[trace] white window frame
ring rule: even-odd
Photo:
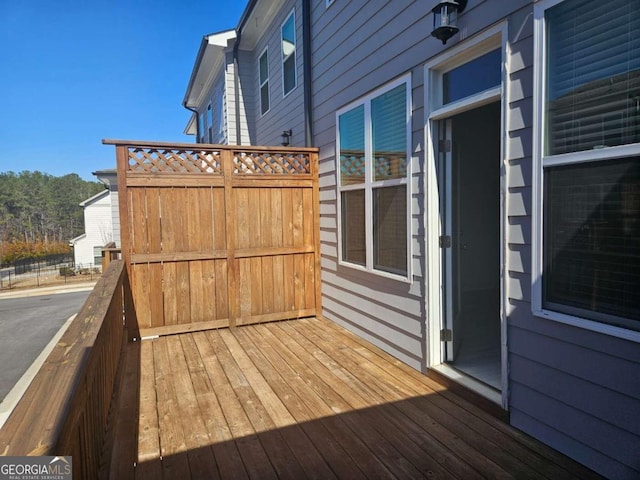
[[[285,98],[289,95],[297,88],[297,49],[296,26],[295,8],[289,14],[281,25],[280,31],[281,35],[280,39],[281,61],[282,85],[283,98]],[[292,18],[294,33],[294,50],[290,55],[286,56],[282,46],[284,41],[283,34],[283,26]],[[285,71],[285,63],[292,55],[294,55],[294,85],[287,93],[285,90],[285,83],[284,79]]]
[[[402,76],[382,86],[353,102],[343,107],[336,112],[336,174],[337,198],[338,264],[342,266],[396,280],[412,283],[413,279],[412,268],[412,194],[411,181],[412,177],[411,124],[412,113],[411,90],[411,73]],[[397,87],[406,83],[406,144],[407,174],[404,178],[378,181],[373,181],[371,164],[372,152],[372,130],[371,104],[372,100]],[[373,239],[374,235],[373,212],[373,189],[381,187],[390,187],[406,185],[406,200],[407,210],[406,214],[407,242],[406,275],[392,273],[374,268],[374,250]],[[342,185],[340,177],[340,143],[339,116],[361,105],[364,105],[365,151],[365,184]],[[342,238],[342,216],[341,195],[343,191],[365,190],[365,238],[366,260],[364,266],[353,263],[343,259]]]
[[[265,115],[270,111],[271,103],[270,95],[269,72],[269,62],[268,45],[262,51],[258,58],[258,72],[257,76],[259,85],[259,89],[258,93],[260,109],[260,115],[261,117]],[[266,78],[262,83],[260,80],[260,69],[262,57],[266,55],[267,62],[267,73]],[[268,104],[268,108],[263,112],[262,105],[262,89],[265,84],[267,85]]]
[[[535,316],[596,332],[640,343],[640,332],[601,322],[546,309],[542,305],[542,278],[544,261],[543,254],[543,208],[544,168],[549,167],[607,160],[640,155],[640,143],[630,144],[549,156],[544,156],[544,125],[546,120],[544,110],[545,98],[546,56],[545,11],[565,0],[541,0],[534,5],[534,68],[533,100],[534,104],[533,119],[533,198],[532,221],[532,311]]]

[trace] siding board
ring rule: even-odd
[[[584,413],[570,405],[555,401],[550,397],[521,384],[520,388],[513,388],[512,393],[514,403],[526,405],[530,408],[525,412],[536,418],[544,418],[549,426],[564,433],[568,437],[581,444],[588,445],[590,449],[598,452],[599,456],[604,456],[616,461],[626,468],[626,478],[637,478],[640,473],[640,443],[636,442],[637,437],[627,432],[613,427],[609,424]],[[593,462],[589,457],[580,460],[588,466],[599,468],[599,464],[592,466]],[[593,429],[597,427],[598,435],[593,437]],[[561,450],[567,447],[562,445]]]

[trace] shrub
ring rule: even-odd
[[[70,267],[66,266],[64,267],[60,267],[59,271],[59,275],[62,277],[76,276],[75,275],[75,271]]]

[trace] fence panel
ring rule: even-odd
[[[313,316],[319,313],[319,242],[317,149],[222,146],[195,144],[164,144],[140,142],[104,141],[116,145],[122,228],[122,252],[129,270],[141,337],[293,318]]]

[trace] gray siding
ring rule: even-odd
[[[230,144],[250,145],[255,144],[253,126],[249,121],[253,110],[253,97],[254,93],[251,87],[251,76],[252,52],[239,50],[238,57],[238,66],[239,70],[238,83],[239,90],[238,95],[240,103],[237,109],[236,96],[235,67],[232,51],[228,53],[226,59],[225,87],[226,109],[227,121],[226,125],[228,136],[226,141]],[[237,110],[240,115],[240,135],[238,136]]]
[[[531,312],[532,169],[533,49],[532,6],[527,6],[509,18],[509,41],[511,53],[508,64],[509,87],[508,91],[506,148],[508,171],[507,224],[508,325],[510,416],[512,424],[595,470],[611,478],[639,478],[640,471],[640,347],[635,343],[534,317]]]
[[[320,148],[320,191],[323,313],[417,369],[424,369],[426,358],[425,317],[424,232],[423,167],[423,64],[444,49],[428,34],[431,23],[430,8],[417,1],[377,2],[363,1],[336,2],[327,9],[324,2],[313,2],[312,26],[313,48],[313,118],[314,144]],[[505,284],[508,322],[509,404],[512,424],[599,472],[613,478],[640,478],[640,347],[635,343],[534,317],[531,312],[533,92],[533,1],[470,0],[464,15],[465,27],[458,38],[451,39],[448,48],[506,17],[509,35],[505,107],[506,125],[504,144],[506,167]],[[336,194],[336,110],[392,80],[411,71],[413,110],[413,178],[412,187],[413,283],[407,284],[338,265]]]
[[[292,135],[289,146],[305,146],[304,127],[303,42],[301,1],[291,0],[285,2],[271,24],[254,49],[251,60],[247,65],[247,87],[251,92],[251,99],[246,103],[251,106],[251,112],[247,114],[255,126],[255,135],[251,140],[257,145],[280,145],[282,131],[292,129]],[[281,26],[295,7],[296,45],[296,66],[297,80],[296,87],[284,98],[283,91],[282,55],[281,46]],[[270,105],[268,112],[261,116],[260,109],[258,63],[260,55],[268,45]]]
[[[425,364],[424,283],[424,245],[422,179],[422,132],[423,98],[421,62],[425,61],[428,48],[423,27],[428,10],[418,2],[380,2],[352,1],[336,3],[325,9],[325,2],[314,2],[312,15],[313,79],[313,118],[314,144],[320,148],[321,232],[323,315],[346,327],[392,354],[414,368],[423,370]],[[394,79],[412,71],[412,166],[411,188],[412,192],[412,284],[338,265],[336,158],[336,110]]]

